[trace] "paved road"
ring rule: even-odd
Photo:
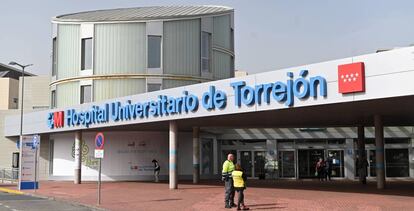
[[[0,192],[0,211],[76,211],[89,211],[94,209],[78,205],[75,205],[59,201],[50,200],[26,195],[19,195]]]

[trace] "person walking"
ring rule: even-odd
[[[154,165],[154,180],[157,184],[159,181],[160,166],[157,160],[153,159],[152,162]]]
[[[325,177],[327,178],[324,178],[328,181],[331,181],[332,169],[333,162],[332,155],[329,155],[326,160],[325,163]]]
[[[225,208],[231,208],[236,206],[234,203],[234,192],[235,192],[233,187],[232,172],[233,172],[235,167],[233,162],[234,160],[234,155],[232,154],[228,154],[227,156],[227,160],[223,163],[222,172],[222,181],[226,182],[225,183]]]
[[[234,190],[238,193],[238,197],[237,210],[248,210],[250,209],[246,207],[244,201],[244,191],[246,188],[246,183],[247,177],[243,172],[242,168],[241,168],[240,164],[236,164],[235,169],[232,173],[233,182]]]
[[[323,158],[319,158],[318,162],[316,164],[315,170],[317,173],[317,175],[320,181],[323,181],[324,177],[325,164]]]

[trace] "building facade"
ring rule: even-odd
[[[269,179],[314,178],[316,159],[331,157],[333,166],[332,175],[337,178],[356,179],[358,162],[365,156],[369,163],[368,170],[370,178],[376,177],[380,186],[385,177],[414,178],[414,113],[411,107],[414,97],[414,90],[411,80],[414,76],[414,48],[410,47],[372,54],[363,55],[233,78],[233,11],[226,7],[173,7],[139,8],[77,13],[54,18],[54,58],[51,88],[52,109],[26,114],[23,134],[41,134],[41,178],[56,180],[96,180],[99,160],[94,157],[95,135],[99,132],[105,133],[105,155],[102,168],[104,180],[151,180],[153,172],[152,159],[158,160],[161,167],[160,178],[170,180],[170,188],[176,188],[177,178],[218,178],[225,155],[232,152],[250,177]],[[18,117],[7,117],[4,127],[5,136],[13,138],[18,135]],[[204,46],[211,46],[211,50],[204,51]]]
[[[104,10],[77,13],[58,16],[52,19],[53,31],[52,35],[53,45],[53,61],[51,89],[51,104],[53,108],[109,99],[203,82],[234,77],[234,20],[233,9],[219,6],[172,6],[170,7],[147,7]]]

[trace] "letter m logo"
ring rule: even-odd
[[[338,89],[339,93],[345,94],[347,93],[364,92],[365,90],[365,76],[364,63],[362,62],[357,62],[359,63],[354,63],[339,65],[338,68]]]
[[[60,112],[54,112],[53,116],[54,122],[55,129],[56,128],[60,128],[64,126],[64,112],[62,111],[58,111]]]

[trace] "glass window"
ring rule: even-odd
[[[210,66],[211,48],[211,33],[206,32],[202,32],[201,55],[201,70],[204,72],[210,72]]]
[[[56,108],[56,92],[54,89],[51,93],[51,106],[52,110],[54,108]]]
[[[201,168],[202,174],[206,175],[210,175],[213,174],[213,151],[213,144],[212,140],[208,139],[203,139],[201,145],[202,157],[201,164]]]
[[[56,36],[54,39],[53,37],[52,49],[53,47],[52,52],[52,76],[55,76],[56,75],[57,67],[57,41]]]
[[[84,38],[83,40],[82,38],[81,49],[81,70],[93,69],[92,68],[92,38]]]
[[[88,103],[92,101],[92,94],[91,85],[84,85],[86,86],[81,86],[81,102],[80,102],[81,104],[86,103]]]
[[[386,164],[386,176],[389,177],[409,177],[409,158],[408,149],[387,149],[385,150]]]
[[[150,35],[152,36],[148,36],[148,50],[147,54],[148,58],[148,68],[160,68],[161,66],[161,36],[154,36]]]
[[[155,83],[148,83],[147,86],[147,92],[151,92],[161,90],[161,84]]]

